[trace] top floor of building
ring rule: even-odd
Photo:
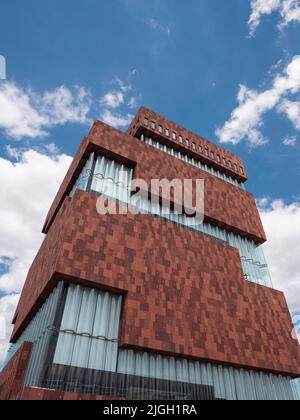
[[[241,185],[247,181],[247,174],[243,163],[240,158],[221,147],[186,129],[175,123],[142,106],[139,111],[128,128],[128,133],[134,137],[139,138],[143,136],[170,148],[187,156],[191,159],[199,160],[202,164],[226,177],[226,180],[231,180]]]
[[[52,205],[49,212],[43,230],[44,234],[48,232],[66,197],[70,196],[75,185],[92,153],[96,156],[102,156],[132,170],[131,179],[143,179],[150,185],[152,179],[183,180],[204,179],[205,199],[204,220],[231,233],[235,233],[259,244],[265,242],[266,238],[253,195],[243,189],[243,182],[247,179],[243,163],[239,158],[219,147],[160,117],[142,107],[126,133],[111,127],[100,121],[96,121],[88,134],[82,142]],[[218,164],[218,156],[231,164]],[[200,146],[209,152],[200,154]],[[181,138],[186,140],[185,145],[181,142]]]

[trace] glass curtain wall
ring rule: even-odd
[[[97,156],[95,163],[95,167],[94,172],[92,175],[91,190],[97,192],[125,203],[129,203],[130,201],[131,184],[133,175],[133,170],[125,166],[107,158],[103,156]]]
[[[92,172],[94,160],[94,153],[92,153],[86,163],[74,185],[70,194],[72,198],[77,189],[85,191],[88,189],[88,185],[91,177],[92,176]]]
[[[116,368],[118,349],[119,324],[122,298],[121,296],[75,285],[65,286],[61,283],[58,290],[64,290],[64,300],[62,306],[55,311],[51,319],[49,317],[44,333],[35,341],[26,377],[26,386],[58,388],[61,383],[65,383],[64,376],[66,369],[73,374],[71,383],[81,382],[85,384],[85,380],[77,376],[78,370],[82,373],[85,369],[114,372]]]
[[[65,308],[62,320],[53,363],[56,364],[106,371],[116,371],[118,345],[119,325],[122,297],[118,295],[113,295],[107,292],[101,292],[91,289],[71,285],[68,290]]]
[[[226,182],[230,183],[230,184],[240,188],[244,189],[244,185],[235,179],[210,166],[199,161],[193,158],[190,158],[187,154],[179,152],[172,148],[162,144],[161,143],[150,138],[146,137],[142,135],[139,140],[164,152],[171,156],[183,161],[204,171],[219,178]]]
[[[17,341],[16,343],[11,344],[5,361],[3,366],[6,366],[25,342],[29,342],[33,343],[39,340],[46,334],[48,326],[52,325],[54,324],[58,306],[61,301],[63,286],[61,282],[53,291],[44,304],[39,310],[28,326]]]
[[[182,359],[154,354],[136,352],[132,350],[120,350],[118,362],[118,372],[155,379],[163,379],[182,383],[199,384],[213,386],[216,399],[235,400],[293,400],[294,398],[290,380],[289,378],[280,376],[233,368],[192,361],[186,359]]]
[[[294,399],[296,400],[300,400],[300,379],[298,380],[296,380],[292,381],[292,387],[294,395]]]

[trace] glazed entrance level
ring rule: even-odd
[[[193,361],[191,360],[121,349],[118,344],[120,316],[122,303],[122,296],[74,285],[65,285],[62,281],[53,292],[18,342],[10,350],[11,357],[24,342],[24,339],[29,340],[28,330],[35,331],[36,335],[32,334],[31,339],[34,344],[26,376],[25,386],[29,388],[36,387],[72,392],[136,399],[171,400],[193,400],[222,399],[238,400],[249,399],[253,400],[280,399],[293,400],[293,392],[289,378],[278,375],[266,374]]]
[[[169,379],[162,379],[133,375],[129,375],[116,372],[109,372],[86,369],[60,365],[51,365],[43,382],[37,383],[37,387],[93,395],[102,395],[102,396],[123,398],[133,400],[214,400],[215,398],[213,386],[174,381]]]

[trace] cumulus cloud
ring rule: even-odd
[[[101,119],[107,124],[116,128],[126,128],[131,122],[134,116],[131,113],[123,114],[115,112],[114,113],[109,110],[103,110],[102,114],[101,115]]]
[[[271,201],[267,199],[263,199],[259,204],[261,205],[260,210],[261,215],[268,239],[268,241],[264,246],[267,259],[275,287],[285,292],[289,304],[292,311],[300,311],[300,263],[299,259],[300,251],[300,203],[285,204],[283,200],[277,200]]]
[[[59,154],[59,148],[53,143],[49,143],[51,144],[45,144],[44,147],[48,152],[51,156],[55,156]]]
[[[128,105],[130,109],[135,109],[137,107],[138,103],[138,98],[134,96],[130,98],[128,102]]]
[[[285,114],[292,123],[296,129],[300,130],[300,102],[292,101],[288,100],[284,100],[278,107],[278,111]]]
[[[16,147],[9,144],[4,147],[7,156],[12,160],[16,161],[20,161],[21,160],[24,153],[28,151],[28,146],[21,146]],[[60,152],[59,149],[54,143],[46,144],[41,143],[41,144],[32,147],[31,151],[35,151],[41,154],[46,155],[53,157],[57,156]]]
[[[124,96],[123,92],[112,91],[114,92],[109,92],[106,94],[104,96],[101,100],[101,104],[106,107],[114,109],[117,108],[124,103]]]
[[[133,85],[132,87],[131,79],[137,74],[137,70],[135,69],[130,71],[126,82],[117,77],[110,83],[110,88],[108,92],[106,92],[100,100],[100,118],[106,123],[116,128],[126,128],[131,122],[134,116],[132,115],[130,111],[138,107],[138,100],[136,96],[132,95]]]
[[[284,28],[291,23],[300,22],[300,4],[299,0],[251,0],[251,15],[249,19],[250,35],[254,36],[260,23],[263,16],[266,15],[270,15],[274,12],[278,13],[280,17],[280,21],[278,25],[279,29],[283,29]]]
[[[276,11],[280,8],[281,4],[281,0],[251,0],[251,15],[249,19],[249,23],[250,31],[251,36],[254,36],[257,29],[260,24],[261,19],[263,15],[269,15]]]
[[[289,104],[286,100],[286,96],[300,92],[300,56],[295,56],[285,69],[282,75],[277,74],[274,79],[271,88],[264,91],[251,90],[241,84],[237,97],[238,103],[238,107],[233,110],[229,120],[221,127],[217,128],[216,133],[221,143],[230,143],[235,145],[239,143],[244,139],[248,141],[252,147],[265,144],[268,140],[264,136],[260,130],[263,125],[263,116],[269,111],[278,108],[279,112],[285,112],[289,115],[285,110]],[[295,111],[293,111],[294,122],[296,120]]]
[[[29,267],[43,239],[41,228],[46,214],[71,161],[71,157],[64,155],[53,157],[31,150],[22,153],[20,160],[15,163],[0,157],[0,257],[5,258],[8,266],[6,272],[0,276],[0,291],[8,293],[20,292]]]
[[[36,101],[40,106],[40,112],[44,115],[48,125],[63,125],[67,123],[87,124],[91,122],[88,117],[92,101],[90,92],[82,87],[75,87],[73,91],[63,86],[62,86],[52,91],[45,92],[42,96],[36,96]]]
[[[0,129],[4,130],[7,135],[15,139],[20,139],[24,137],[34,138],[47,136],[49,128],[58,125],[63,125],[70,123],[84,124],[89,123],[88,114],[91,107],[91,95],[87,90],[81,87],[75,87],[72,91],[64,86],[57,88],[52,91],[47,91],[41,94],[31,89],[25,89],[12,82],[7,81],[0,84]]]

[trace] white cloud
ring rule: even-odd
[[[128,104],[129,108],[134,109],[137,107],[138,102],[138,98],[136,97],[131,97],[128,102]]]
[[[40,144],[32,147],[31,150],[39,153],[44,155],[48,155],[52,157],[56,157],[59,153],[59,148],[53,143],[49,143],[51,144]],[[19,161],[21,160],[24,153],[28,151],[28,146],[26,147],[15,147],[11,145],[6,145],[4,149],[8,157],[12,159],[12,160]]]
[[[49,153],[51,156],[55,156],[59,154],[59,148],[53,143],[49,143],[51,144],[45,144],[44,147]]]
[[[268,206],[269,202],[269,198],[267,197],[262,197],[264,198],[257,199],[256,202],[258,207],[261,208],[266,208]]]
[[[20,138],[24,136],[32,137],[45,136],[46,132],[43,129],[45,122],[43,117],[39,113],[31,104],[29,95],[12,83],[8,83],[0,84],[0,128],[5,130],[8,135],[14,138]]]
[[[5,150],[8,156],[13,159],[18,160],[20,160],[19,159],[21,155],[21,151],[17,148],[10,146],[12,145],[7,145],[5,148]]]
[[[51,91],[40,94],[30,89],[24,89],[12,82],[5,82],[0,84],[0,129],[4,130],[7,135],[15,139],[20,139],[24,137],[34,138],[47,136],[49,128],[58,125],[63,125],[69,123],[73,123],[84,124],[89,123],[88,115],[91,105],[91,100],[90,93],[81,87],[75,87],[73,91],[63,86]]]
[[[268,141],[263,135],[260,130],[263,125],[263,117],[265,113],[276,108],[279,104],[279,109],[281,110],[287,95],[296,93],[300,91],[300,56],[295,56],[285,69],[283,75],[275,75],[271,89],[260,92],[255,90],[251,90],[241,84],[237,97],[239,106],[234,109],[229,120],[221,127],[217,128],[216,133],[221,143],[226,143],[237,144],[245,139],[254,147],[264,144]]]
[[[261,215],[268,239],[268,242],[264,245],[266,257],[269,265],[274,284],[276,288],[285,292],[289,304],[292,311],[300,311],[300,262],[299,258],[300,252],[300,203],[294,203],[287,206],[283,200],[277,200],[270,202],[268,199],[260,210]]]
[[[297,138],[294,136],[290,137],[286,137],[283,141],[283,145],[291,147],[295,147],[297,144]]]
[[[238,144],[243,138],[247,138],[252,146],[264,144],[266,140],[258,129],[263,125],[262,117],[264,113],[272,109],[278,103],[279,97],[277,91],[269,90],[261,93],[247,89],[243,84],[240,88],[238,95],[238,100],[239,106],[232,112],[230,120],[225,123],[224,127],[217,129],[216,133],[222,143],[227,143]]]
[[[11,322],[13,318],[14,314],[20,295],[18,294],[12,294],[4,297],[0,299],[0,367],[5,359],[9,345],[10,336],[12,331],[12,326]]]
[[[45,92],[42,96],[35,95],[36,103],[40,105],[40,111],[46,120],[48,126],[57,125],[63,125],[67,123],[89,124],[91,120],[87,117],[91,107],[91,95],[84,87],[75,87],[73,92],[64,86],[62,86],[52,91]]]
[[[300,22],[300,4],[299,0],[251,0],[251,15],[249,19],[250,35],[253,36],[255,35],[257,29],[261,22],[262,16],[266,15],[270,15],[274,12],[279,13],[280,17],[280,21],[278,26],[280,30],[284,28],[289,24],[295,22]]]
[[[132,86],[129,82],[128,84],[124,82],[124,81],[117,77],[116,76],[114,80],[112,83],[116,84],[120,89],[122,92],[127,93],[131,91],[132,90]],[[129,79],[133,77],[135,74],[136,70],[133,70],[129,72],[129,76],[128,77]]]
[[[148,18],[148,22],[152,29],[157,30],[166,34],[167,34],[169,38],[171,35],[171,30],[170,26],[161,24],[158,20],[154,18],[150,18],[149,20]]]
[[[131,110],[136,108],[138,103],[137,97],[133,95],[129,96],[133,88],[130,82],[127,83],[117,77],[109,84],[113,86],[100,100],[100,118],[107,124],[119,129],[126,128],[131,122],[134,116],[130,112]],[[128,82],[136,75],[137,71],[135,68],[134,70],[130,71],[128,77]]]
[[[106,107],[114,109],[117,108],[124,103],[124,94],[121,92],[116,92],[112,91],[104,95],[102,99],[101,100],[101,105],[102,105]]]
[[[0,290],[8,295],[0,299],[0,364],[5,356],[11,331],[11,323],[16,305],[29,268],[44,237],[40,232],[46,215],[62,180],[71,162],[71,157],[64,155],[53,157],[31,150],[21,152],[20,161],[13,164],[8,160],[0,157],[0,264],[4,270],[4,274],[0,275]]]
[[[271,14],[279,8],[281,4],[281,0],[251,0],[251,15],[249,19],[250,33],[253,37],[257,29],[260,24],[261,18],[264,15],[269,15]]]
[[[113,127],[118,128],[124,128],[128,126],[131,122],[132,121],[134,116],[133,115],[129,113],[125,114],[117,113],[112,113],[112,112],[108,110],[104,110],[101,115],[101,119],[107,124]]]
[[[9,293],[20,292],[29,267],[43,239],[41,232],[44,219],[66,171],[71,162],[71,158],[63,154],[56,157],[51,157],[33,150],[23,152],[19,162],[13,163],[6,159],[0,157],[0,256],[9,258],[8,272],[0,276],[0,290]]]
[[[288,100],[284,100],[280,105],[277,110],[282,113],[285,113],[288,118],[293,124],[296,129],[300,130],[300,102],[295,102]]]

